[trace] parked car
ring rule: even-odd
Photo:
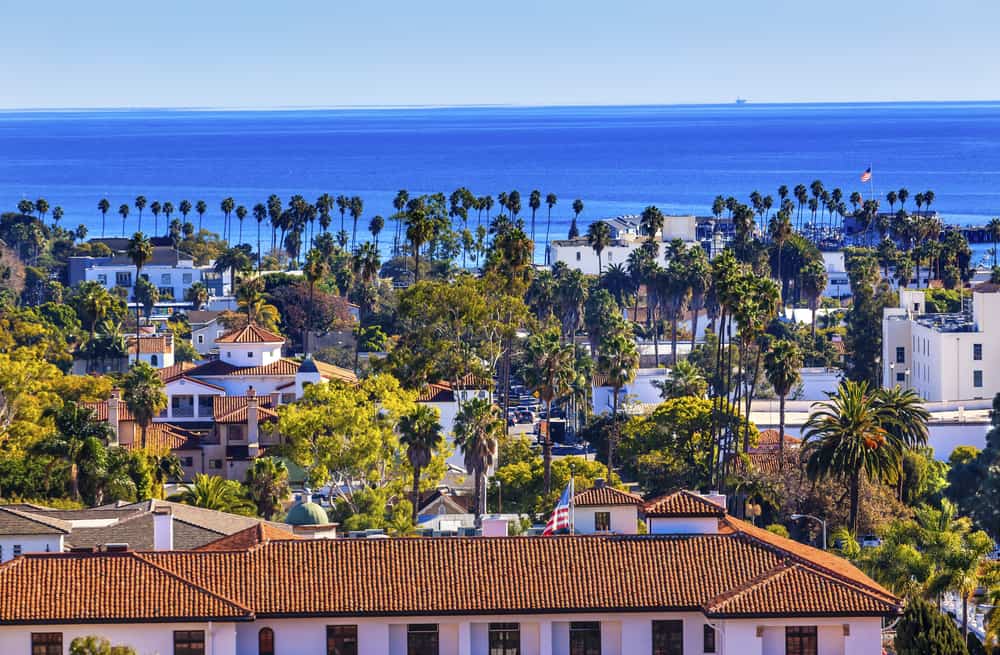
[[[859,542],[862,548],[873,548],[878,547],[882,545],[882,539],[875,535],[865,535],[860,538]]]

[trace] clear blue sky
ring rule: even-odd
[[[987,0],[844,0],[837,2],[750,0],[171,0],[165,2],[130,0],[1,0],[0,5],[0,108],[169,106],[230,107],[452,104],[600,104],[729,102],[738,95],[757,101],[968,100],[1000,98],[1000,41],[994,32],[1000,21],[1000,3]]]

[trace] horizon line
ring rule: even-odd
[[[497,109],[648,108],[694,108],[707,107],[744,109],[758,107],[803,106],[833,106],[916,105],[981,105],[1000,104],[1000,98],[988,100],[913,100],[803,101],[765,101],[757,102],[747,99],[742,104],[735,101],[722,102],[634,103],[523,103],[414,104],[294,105],[256,106],[252,105],[212,106],[159,106],[155,105],[109,106],[21,107],[0,107],[0,114],[29,113],[138,112],[144,111],[183,112],[274,112],[410,110]]]

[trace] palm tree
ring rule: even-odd
[[[822,260],[811,260],[801,269],[801,276],[802,290],[806,297],[808,305],[811,311],[811,334],[814,341],[816,330],[816,314],[823,293],[827,285],[828,276]]]
[[[283,461],[270,457],[261,457],[254,460],[253,464],[247,471],[244,483],[247,489],[247,495],[256,507],[258,515],[271,521],[280,510],[282,500],[290,494],[289,476],[287,467]]]
[[[484,477],[492,466],[497,453],[498,441],[504,430],[503,422],[500,417],[498,408],[487,399],[474,398],[462,404],[455,420],[455,444],[462,450],[466,469],[475,479],[475,506],[474,513],[478,516],[486,512],[484,497]]]
[[[122,218],[122,237],[125,237],[125,223],[127,218],[129,214],[129,205],[123,203],[119,206],[118,212]]]
[[[352,227],[351,248],[353,251],[356,241],[357,224],[363,212],[363,202],[362,198],[358,196],[353,196],[349,202],[349,210],[352,217]]]
[[[199,281],[194,283],[185,291],[185,299],[192,303],[195,310],[198,310],[205,306],[210,298],[210,290],[203,282]]]
[[[608,291],[614,299],[620,310],[624,311],[630,301],[636,292],[635,286],[631,276],[622,264],[611,264],[600,280],[600,286]]]
[[[202,222],[203,216],[207,210],[207,203],[203,200],[197,200],[195,206],[195,210],[198,215],[198,233],[200,234],[202,230]]]
[[[399,246],[399,238],[404,216],[404,209],[406,208],[409,198],[408,192],[404,189],[398,191],[393,200],[393,206],[396,212],[391,218],[395,219],[396,225],[393,240],[392,255],[397,257]]]
[[[97,207],[101,213],[102,217],[101,237],[103,238],[105,235],[105,221],[106,215],[109,210],[111,205],[107,198],[101,198],[98,203]]]
[[[425,204],[417,199],[408,203],[404,221],[406,225],[406,238],[411,243],[414,259],[414,281],[418,282],[420,278],[420,249],[433,237],[435,230],[435,224],[433,219],[428,213]]]
[[[369,230],[372,235],[375,248],[378,249],[379,243],[379,235],[384,227],[384,218],[380,215],[376,215],[371,219],[369,226]]]
[[[157,497],[162,498],[164,485],[171,480],[182,480],[184,476],[184,471],[183,466],[179,458],[171,452],[164,453],[151,453],[148,457],[154,485],[157,491]]]
[[[136,197],[134,202],[135,208],[139,211],[138,226],[138,230],[141,231],[142,214],[145,207],[147,203],[146,196],[140,195]]]
[[[220,204],[220,208],[224,215],[223,238],[225,240],[229,240],[230,236],[230,232],[229,228],[230,222],[230,217],[236,205],[235,200],[231,197],[225,197]]]
[[[640,217],[640,228],[643,234],[647,235],[647,240],[652,243],[657,243],[660,239],[660,233],[664,225],[665,218],[662,212],[655,206],[647,206],[643,211]]]
[[[142,232],[136,232],[130,240],[127,249],[127,254],[129,258],[136,267],[136,284],[138,284],[142,268],[152,258],[153,248],[148,238]],[[137,334],[140,317],[139,314],[139,307],[137,302],[136,312],[137,324]]]
[[[598,351],[597,370],[606,377],[608,385],[612,387],[613,393],[613,431],[608,440],[608,480],[612,478],[614,450],[620,435],[619,402],[621,389],[633,380],[639,366],[639,354],[634,340],[622,334],[616,334],[603,341]]]
[[[531,210],[531,229],[530,236],[533,244],[535,240],[535,224],[536,213],[541,205],[541,192],[537,189],[531,191],[529,197],[529,207]]]
[[[998,242],[1000,242],[1000,218],[992,218],[987,225],[987,232],[993,244],[993,266],[998,267]]]
[[[126,405],[135,418],[136,423],[140,426],[140,449],[145,449],[147,428],[155,417],[167,408],[167,398],[163,391],[164,385],[156,369],[142,361],[137,361],[122,379],[123,397]]]
[[[401,417],[399,423],[400,443],[407,448],[407,457],[413,470],[412,501],[412,524],[417,524],[420,501],[420,471],[430,464],[433,451],[438,448],[442,440],[442,428],[438,421],[439,417],[437,409],[424,404],[419,404],[413,411]]]
[[[902,209],[905,209],[905,204],[910,195],[909,192],[906,188],[900,188],[897,193],[897,197]]]
[[[309,299],[310,313],[307,322],[309,328],[314,327],[312,318],[315,316],[314,294],[315,284],[327,274],[328,270],[326,260],[318,250],[312,249],[306,254],[306,262],[303,268],[303,275],[307,282],[309,289]]]
[[[581,214],[584,209],[584,202],[580,199],[575,199],[572,205],[574,216],[571,227],[569,239],[573,239],[579,237],[579,231],[577,227],[578,216]]]
[[[239,230],[238,243],[242,244],[242,230],[243,222],[246,217],[248,213],[247,208],[243,205],[238,205],[235,210],[235,213],[239,223]]]
[[[182,491],[171,496],[168,500],[183,503],[197,507],[235,514],[250,515],[254,512],[254,505],[245,497],[243,488],[238,481],[226,479],[222,477],[197,474],[192,484],[186,484]]]
[[[703,398],[707,390],[707,382],[699,368],[687,359],[680,361],[672,367],[668,378],[662,382],[654,381],[653,383],[660,391],[661,396],[664,400],[683,397],[690,397]]]
[[[785,211],[779,211],[772,219],[770,225],[770,235],[777,248],[777,261],[776,274],[777,280],[782,289],[784,289],[781,260],[782,251],[784,243],[790,238],[792,231],[790,216]]]
[[[545,264],[549,266],[549,248],[551,224],[551,213],[552,209],[557,203],[557,195],[554,193],[547,193],[545,200],[547,207],[547,219],[545,243],[546,243],[546,255]]]
[[[565,396],[575,375],[574,366],[575,350],[572,344],[563,344],[559,329],[551,328],[532,335],[525,341],[525,367],[523,373],[525,385],[535,393],[546,406],[545,432],[543,444],[544,486],[546,494],[551,491],[551,477],[552,445],[550,425],[552,401]]]
[[[801,380],[800,371],[803,364],[801,352],[795,342],[788,340],[777,340],[765,356],[764,365],[767,378],[779,398],[779,470],[783,470],[785,457],[784,447],[785,405],[787,396]]]
[[[171,216],[174,211],[174,207],[172,201],[165,201],[162,206],[162,210],[166,220],[169,224]]]
[[[86,444],[89,439],[96,439],[106,445],[112,437],[111,426],[106,422],[97,420],[93,410],[83,407],[72,401],[68,401],[54,416],[56,430],[53,435],[41,441],[33,448],[33,452],[58,457],[70,465],[69,477],[72,499],[80,500],[79,472],[87,452]]]
[[[182,199],[179,204],[179,211],[181,214],[184,222],[187,222],[187,217],[192,209],[192,203],[186,199]]]
[[[995,585],[1000,575],[1000,564],[987,558],[994,547],[992,539],[983,531],[967,532],[937,556],[937,572],[928,583],[926,591],[928,596],[937,596],[948,591],[956,592],[962,599],[962,628],[964,640],[968,643],[968,602],[974,599],[978,589],[991,583]]]
[[[933,202],[935,198],[935,194],[933,190],[928,190],[923,193],[924,201],[924,205],[926,208],[928,215],[930,214],[930,207]]]
[[[611,233],[609,225],[603,221],[597,221],[590,224],[587,233],[587,242],[593,249],[598,257],[599,263],[598,278],[603,273],[601,254],[605,248],[611,244]]]
[[[161,212],[162,207],[159,201],[154,200],[150,205],[151,212],[154,217],[154,237],[158,232],[158,217]]]
[[[115,299],[106,288],[98,283],[83,283],[80,287],[80,305],[86,318],[90,321],[90,338],[94,338],[97,324],[103,322],[110,313],[115,305]]]
[[[898,469],[901,451],[884,426],[892,419],[890,413],[879,401],[878,395],[870,390],[867,383],[845,380],[828,400],[818,404],[804,426],[803,456],[806,462],[806,474],[813,480],[828,477],[838,478],[848,484],[850,497],[849,528],[852,534],[857,534],[857,523],[860,501],[860,484],[862,476],[874,481],[884,480],[895,474]]]
[[[262,256],[261,245],[261,225],[268,216],[267,208],[261,202],[254,205],[252,212],[257,223],[257,268],[259,272],[261,269]]]

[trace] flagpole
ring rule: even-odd
[[[575,535],[575,481],[571,471],[570,490],[570,534]]]
[[[871,200],[873,201],[875,200],[874,193],[874,184],[873,167],[871,163],[869,167],[869,172],[871,173],[869,177],[870,189]]]

